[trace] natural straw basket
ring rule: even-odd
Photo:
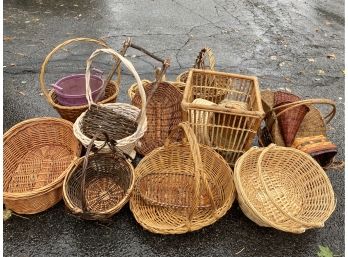
[[[3,142],[4,152],[3,195],[6,208],[10,209],[17,213],[24,214],[35,214],[46,210],[54,205],[62,199],[62,182],[68,170],[72,167],[74,160],[78,158],[80,154],[81,148],[78,140],[74,137],[72,129],[72,123],[63,119],[46,117],[30,119],[19,123],[5,133]]]
[[[85,156],[77,161],[67,174],[63,184],[63,195],[65,204],[72,213],[84,219],[93,220],[101,220],[109,218],[120,210],[128,201],[134,185],[134,169],[131,163],[126,158],[120,150],[110,144],[112,151],[107,153],[94,153],[89,155],[93,145],[94,137],[89,145]]]
[[[175,129],[166,141],[164,146],[156,149],[142,159],[135,170],[136,178],[135,186],[130,201],[130,208],[137,222],[146,229],[154,233],[167,234],[180,234],[200,229],[213,223],[226,214],[230,208],[235,198],[235,189],[232,175],[232,171],[224,159],[209,147],[203,145],[199,145],[192,130],[186,123],[180,123],[179,127],[184,131],[186,138],[183,142],[170,143],[179,130]]]
[[[48,103],[54,107],[60,115],[63,118],[72,122],[74,122],[81,113],[88,109],[88,105],[76,106],[65,106],[60,104],[57,100],[57,96],[54,90],[48,90],[46,85],[45,78],[46,67],[48,63],[52,57],[56,52],[70,44],[78,42],[93,43],[98,45],[103,48],[109,48],[107,44],[100,40],[88,38],[75,38],[66,41],[60,44],[53,49],[47,56],[42,64],[39,77],[41,90],[45,96]],[[119,88],[121,76],[121,70],[120,67],[117,71],[117,81],[111,81],[106,85],[104,98],[99,102],[103,104],[107,103],[115,102],[119,92]]]
[[[241,157],[236,163],[234,173],[234,180],[238,194],[238,200],[241,208],[246,215],[260,226],[273,227],[283,231],[295,233],[303,233],[306,229],[323,227],[325,222],[330,216],[334,210],[336,204],[333,190],[329,179],[324,171],[315,160],[305,153],[296,149],[287,147],[280,147],[273,144],[265,148],[252,148]]]
[[[296,134],[295,140],[300,137],[308,137],[322,135],[327,137],[327,124],[334,118],[336,111],[336,107],[334,101],[327,99],[312,99],[302,100],[284,105],[280,107],[273,107],[274,103],[274,91],[266,90],[261,92],[263,107],[266,113],[264,120],[266,125],[258,130],[258,138],[260,146],[266,146],[271,143],[274,143],[280,146],[285,146],[278,122],[276,117],[289,110],[304,105],[309,108],[309,112],[305,116]],[[316,106],[321,106],[326,107],[330,107],[330,109],[324,116]]]
[[[139,141],[136,151],[142,155],[146,155],[154,149],[163,145],[165,140],[173,129],[182,121],[182,116],[181,103],[183,95],[169,82],[163,80],[166,71],[170,64],[170,60],[164,60],[150,53],[144,49],[131,43],[130,46],[145,53],[146,54],[162,63],[162,68],[156,75],[156,80],[151,83],[147,83],[144,87],[147,99],[146,113],[148,125],[147,130],[144,135]],[[131,103],[139,108],[142,102],[141,97],[137,89]]]
[[[142,101],[141,104],[141,110],[138,108],[132,105],[124,103],[120,103],[98,104],[98,108],[104,108],[112,110],[118,115],[122,115],[138,123],[136,131],[131,135],[116,141],[117,142],[116,146],[122,150],[126,154],[133,158],[135,157],[135,153],[134,149],[138,141],[144,134],[147,128],[146,107],[146,97],[144,89],[141,81],[138,74],[130,61],[129,61],[113,50],[111,49],[99,49],[92,53],[92,54],[87,61],[86,74],[86,94],[89,105],[91,107],[94,103],[91,95],[91,91],[89,85],[90,71],[90,67],[93,59],[101,53],[106,53],[120,59],[131,72],[134,76],[138,84],[140,96]],[[88,146],[90,144],[91,138],[84,134],[82,130],[83,121],[84,117],[89,110],[87,110],[78,117],[74,124],[74,133],[77,138],[81,141],[84,146]],[[94,143],[97,148],[99,148],[104,145],[104,141],[97,141],[97,139]],[[110,148],[106,146],[106,151]],[[108,123],[107,119],[105,122]]]
[[[264,115],[257,78],[249,76],[221,72],[193,69],[191,69],[187,82],[182,103],[182,108],[184,112],[184,120],[189,122],[190,126],[196,131],[209,131],[210,146],[220,153],[232,167],[236,160],[250,147]],[[247,103],[247,110],[236,108],[223,102],[225,99]],[[213,102],[219,104],[217,105],[211,105],[195,104],[195,92],[200,92],[200,98]],[[213,90],[223,92],[215,97],[214,102],[210,94]],[[212,117],[210,123],[202,123],[201,117]],[[202,84],[193,83],[194,78],[199,79]],[[200,140],[206,137],[199,137],[200,143],[207,143]],[[214,84],[209,83],[213,79]],[[219,105],[221,101],[224,104]]]
[[[211,49],[209,48],[202,48],[199,53],[195,61],[193,68],[198,69],[208,69],[214,71],[216,62],[215,57]],[[189,71],[185,71],[177,76],[176,81],[186,83],[188,77]],[[207,58],[209,63],[207,67],[205,64],[205,58]]]

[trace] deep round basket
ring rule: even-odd
[[[34,118],[17,124],[4,134],[4,165],[3,184],[4,202],[7,208],[21,214],[32,214],[41,212],[51,207],[62,199],[62,182],[67,172],[74,162],[80,155],[81,148],[79,142],[74,136],[71,122],[57,118]]]

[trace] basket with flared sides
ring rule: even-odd
[[[45,117],[30,119],[19,123],[6,132],[4,135],[3,147],[4,151],[3,191],[3,196],[6,207],[17,213],[24,214],[35,214],[46,210],[54,205],[62,199],[62,184],[64,177],[75,161],[80,155],[81,147],[78,141],[74,136],[72,128],[72,123],[63,119]]]
[[[232,167],[236,160],[250,147],[264,115],[257,78],[243,75],[205,70],[191,69],[187,82],[182,103],[182,108],[184,112],[184,120],[188,122],[196,134],[204,131],[206,135],[198,137],[199,143],[207,144],[212,147],[221,154]],[[194,92],[200,92],[200,101],[204,100],[212,103],[209,104],[198,103]],[[212,97],[212,91],[224,91]],[[193,82],[194,78],[201,78],[199,84]],[[237,107],[236,102],[240,102]]]
[[[128,201],[134,185],[134,169],[129,160],[127,160],[123,153],[111,144],[110,145],[111,151],[104,153],[98,152],[90,154],[93,143],[92,139],[85,156],[76,161],[74,166],[68,172],[63,184],[63,198],[66,206],[73,214],[84,219],[91,220],[99,220],[108,219],[119,211]]]
[[[274,98],[275,92],[268,90],[261,91],[261,94],[263,107],[266,113],[264,120],[266,122],[258,132],[258,138],[260,146],[266,146],[272,143],[274,143],[280,146],[285,146],[285,144],[278,121],[277,117],[286,112],[301,106],[307,106],[309,109],[308,113],[305,115],[296,134],[295,139],[322,135],[326,137],[327,135],[327,126],[335,115],[336,111],[335,103],[331,100],[327,99],[309,99],[292,102],[278,107],[274,107]],[[331,107],[327,114],[323,114],[316,106],[327,107]]]
[[[136,178],[135,186],[130,201],[130,208],[137,222],[146,229],[154,233],[167,234],[180,234],[200,229],[213,223],[226,214],[230,208],[235,198],[235,189],[232,176],[232,170],[223,158],[211,148],[203,145],[199,145],[192,130],[187,123],[180,123],[179,126],[185,133],[185,137],[182,142],[171,143],[179,129],[174,130],[170,136],[166,141],[164,146],[156,149],[142,159],[135,170]]]
[[[282,147],[272,144],[265,148],[252,148],[237,160],[234,171],[234,180],[238,195],[238,200],[241,208],[245,215],[260,226],[271,227],[287,232],[296,233],[302,233],[306,230],[312,228],[319,228],[324,226],[324,222],[328,219],[334,210],[336,203],[332,186],[329,179],[324,171],[316,161],[307,154],[294,148],[286,147]]]
[[[89,109],[81,114],[74,123],[74,134],[84,146],[88,146],[90,144],[92,135],[97,134],[102,136],[93,142],[97,149],[104,145],[106,138],[101,135],[109,134],[110,140],[116,141],[116,146],[126,154],[134,158],[135,154],[134,148],[139,140],[144,134],[147,128],[146,107],[146,95],[141,81],[132,63],[118,53],[111,49],[99,49],[92,53],[92,54],[87,61],[86,74],[86,94],[89,105]],[[137,81],[142,102],[141,103],[141,110],[135,106],[125,103],[94,104],[89,86],[90,70],[91,64],[93,59],[101,53],[106,53],[111,55],[115,58],[119,58],[131,72]],[[126,129],[128,134],[128,125],[122,125],[131,123],[135,124],[135,132],[129,135],[120,139],[111,137],[111,135],[116,136],[125,134]],[[91,112],[97,111],[100,110],[100,114],[106,114],[96,119],[89,119]],[[108,151],[109,147],[105,145],[103,151]],[[91,132],[89,134],[85,133],[87,129]],[[104,117],[108,117],[101,121],[98,121]]]
[[[53,106],[55,110],[59,113],[62,118],[74,122],[82,113],[88,109],[88,105],[72,106],[68,106],[60,104],[57,99],[57,95],[54,89],[48,90],[47,85],[45,81],[45,77],[46,67],[54,54],[61,49],[65,48],[64,47],[73,43],[80,42],[93,43],[98,45],[103,48],[109,48],[107,44],[100,40],[88,38],[76,38],[65,41],[57,46],[48,54],[43,63],[41,67],[39,79],[40,81],[40,88],[49,104]],[[121,69],[117,69],[117,81],[111,81],[106,85],[105,89],[105,93],[103,99],[97,101],[103,104],[108,103],[115,102],[119,93],[119,88],[121,76]]]

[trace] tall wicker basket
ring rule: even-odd
[[[154,150],[143,159],[138,165],[135,172],[136,176],[135,186],[130,201],[130,208],[136,220],[146,229],[154,233],[167,234],[180,234],[200,229],[213,223],[226,214],[230,208],[235,198],[235,189],[232,176],[232,170],[223,158],[211,148],[203,145],[199,145],[193,132],[190,128],[188,124],[182,123],[179,125],[184,131],[186,139],[181,142],[171,143],[169,142],[177,137],[179,130],[174,130],[163,146]]]
[[[98,45],[102,48],[109,48],[109,46],[104,42],[100,40],[88,38],[73,38],[65,41],[54,48],[46,57],[41,67],[39,78],[40,82],[40,87],[48,103],[53,106],[63,119],[73,122],[88,108],[88,105],[74,106],[67,106],[60,104],[57,100],[57,95],[53,89],[49,90],[45,81],[46,68],[48,64],[51,59],[57,52],[65,47],[70,44],[80,42],[89,43],[93,43]],[[104,98],[98,101],[103,104],[108,103],[115,102],[119,92],[119,88],[121,76],[121,70],[120,67],[117,71],[117,81],[111,81],[106,85]]]
[[[195,69],[191,69],[189,75],[186,86],[182,103],[182,108],[184,112],[184,120],[188,122],[196,134],[206,133],[198,136],[200,143],[206,144],[212,147],[223,156],[230,165],[234,166],[235,162],[245,151],[249,149],[256,134],[259,128],[261,121],[264,116],[258,82],[256,77],[247,76],[229,73]],[[202,104],[197,100],[203,100],[210,101],[210,104]],[[242,108],[236,108],[236,106],[245,106]],[[199,94],[199,99],[194,98]],[[240,102],[240,104],[235,103]]]

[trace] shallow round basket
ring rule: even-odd
[[[238,194],[238,200],[241,208],[244,214],[260,226],[272,227],[284,231],[294,233],[303,233],[306,229],[323,227],[325,222],[330,216],[334,210],[336,204],[333,190],[329,179],[324,171],[316,161],[307,154],[294,148],[282,147],[272,144],[266,148],[252,148],[239,158],[235,166],[234,175],[234,180]]]
[[[98,153],[88,156],[88,163],[85,172],[85,187],[81,186],[83,177],[83,166],[85,157],[79,159],[71,170],[67,174],[63,184],[63,191],[64,201],[69,210],[74,214],[86,219],[93,220],[100,220],[109,218],[120,210],[128,201],[134,185],[134,169],[129,161],[122,157],[117,157],[110,153]],[[85,207],[83,207],[82,198],[84,194],[85,202]],[[83,195],[81,190],[84,190]]]
[[[136,148],[136,151],[142,155],[145,155],[149,153],[154,149],[163,145],[165,140],[173,129],[182,121],[182,113],[181,104],[183,96],[178,89],[168,82],[164,81],[160,81],[156,90],[149,99],[149,96],[157,82],[147,83],[144,87],[147,99],[148,99],[146,108],[147,122],[147,130],[144,135],[139,141],[139,143]],[[132,100],[132,104],[140,109],[142,101],[138,90],[136,92]]]
[[[80,114],[88,109],[88,105],[72,106],[66,106],[59,103],[57,99],[57,95],[54,89],[49,90],[45,81],[45,75],[47,66],[52,57],[61,49],[71,44],[79,42],[90,43],[96,44],[100,47],[108,48],[108,45],[104,42],[100,40],[88,38],[75,38],[73,39],[69,39],[58,45],[47,55],[41,67],[39,79],[40,81],[40,87],[47,101],[60,115],[64,119],[74,122]],[[117,81],[111,81],[107,86],[105,90],[105,94],[103,98],[98,103],[106,104],[107,103],[115,102],[119,93],[119,88],[121,77],[121,70],[120,67],[117,71]]]
[[[65,176],[68,171],[73,165],[74,161],[80,156],[81,147],[78,141],[74,136],[72,129],[72,123],[63,119],[46,117],[30,119],[17,124],[4,134],[4,143],[3,141],[4,153],[3,194],[5,207],[17,213],[24,214],[33,214],[41,212],[53,206],[62,199],[62,183]]]
[[[235,189],[231,169],[224,159],[211,148],[203,145],[198,145],[197,141],[192,130],[187,123],[181,123],[179,126],[184,130],[187,140],[171,144],[169,138],[173,138],[179,130],[174,130],[166,142],[164,146],[156,149],[142,159],[135,170],[136,178],[135,186],[130,201],[130,208],[137,222],[146,229],[154,233],[167,234],[180,234],[197,230],[212,224],[225,215],[230,208],[235,198]]]

